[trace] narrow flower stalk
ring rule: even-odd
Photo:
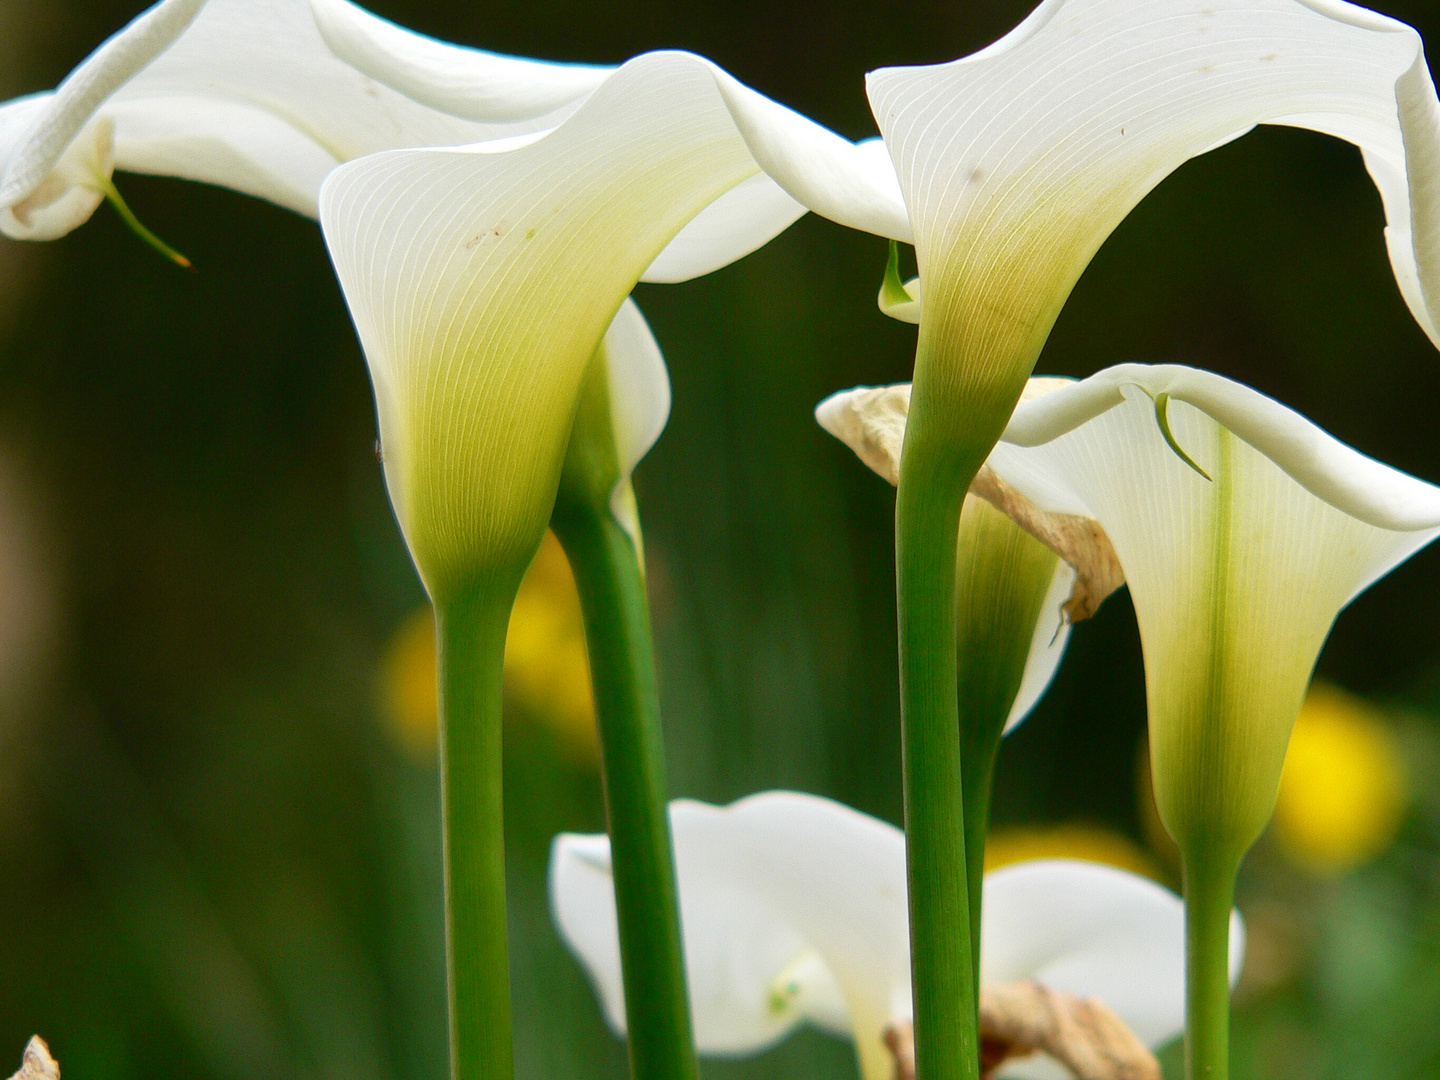
[[[510,575],[509,580],[479,579],[434,597],[439,668],[440,749],[451,1080],[511,1080],[513,1073],[508,966],[502,784],[503,643],[519,576]]]
[[[984,853],[995,761],[1002,735],[1020,722],[1040,699],[1062,658],[1072,622],[1089,616],[1122,579],[1113,551],[1098,524],[1089,519],[1042,514],[987,468],[981,468],[965,500],[957,540],[956,653],[965,843],[973,957],[978,966]],[[832,395],[815,412],[821,425],[850,446],[875,471],[893,483],[898,477],[910,399],[910,386],[905,384],[879,388],[858,388]],[[1066,380],[1030,379],[1024,397],[1034,397],[1067,384]]]
[[[569,558],[581,598],[599,731],[608,829],[614,857],[614,898],[623,971],[632,1080],[698,1080],[685,979],[679,907],[666,801],[664,753],[639,531],[628,474],[664,424],[668,407],[668,381],[659,350],[633,301],[626,301],[586,373],[551,523]]]
[[[979,1080],[978,1004],[970,906],[956,672],[955,575],[958,524],[964,495],[983,458],[969,467],[917,439],[907,441],[907,453],[903,456],[896,513],[896,547],[904,799],[915,1011],[914,1022],[917,1073],[929,1080]]]
[[[1226,850],[1209,852],[1182,849],[1183,869],[1183,890],[1186,906],[1186,1008],[1185,1073],[1187,1080],[1227,1080],[1229,1073],[1230,984],[1226,976],[1226,959],[1230,945],[1230,926],[1228,915],[1232,905],[1240,860]]]

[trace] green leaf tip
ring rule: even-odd
[[[906,290],[900,275],[899,264],[899,243],[892,239],[889,243],[889,253],[880,295],[884,303],[891,306],[913,302],[914,298]]]
[[[167,244],[141,222],[128,205],[112,181],[107,178],[103,188],[103,193],[106,199],[115,209],[123,221],[139,239],[169,261],[193,273],[197,270],[188,258]]]
[[[1172,432],[1168,419],[1168,405],[1170,398],[1169,393],[1160,393],[1153,398],[1157,423],[1164,439],[1171,450],[1187,465],[1207,481],[1213,481],[1213,477],[1194,461],[1178,443]]]

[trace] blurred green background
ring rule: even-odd
[[[385,500],[367,375],[315,224],[265,204],[201,185],[122,175],[118,183],[142,219],[199,265],[186,275],[145,249],[107,208],[63,242],[0,247],[0,1074],[34,1031],[49,1037],[67,1077],[102,1080],[161,1075],[177,1080],[440,1080],[445,1074],[436,775],[422,741],[398,732],[380,687],[397,638],[425,602]],[[837,388],[907,379],[915,332],[875,310],[885,244],[809,217],[761,252],[702,281],[636,293],[669,359],[676,401],[668,429],[637,475],[647,538],[673,794],[721,802],[767,787],[816,791],[896,822],[900,817],[890,490],[812,422],[813,404]],[[1142,204],[1101,251],[1060,318],[1039,370],[1080,375],[1121,360],[1186,361],[1238,377],[1289,403],[1367,453],[1440,481],[1440,362],[1398,297],[1383,249],[1381,205],[1353,148],[1306,132],[1270,128],[1187,165]],[[1379,728],[1405,759],[1410,795],[1395,843],[1355,869],[1316,872],[1268,836],[1241,882],[1253,956],[1237,1010],[1236,1078],[1440,1077],[1440,548],[1420,554],[1345,612],[1319,665],[1324,677],[1376,704]],[[803,1],[383,0],[374,10],[427,33],[487,48],[548,58],[614,62],[651,47],[688,47],[852,138],[873,134],[861,76],[878,65],[948,60],[989,42],[1025,15],[1023,1],[858,5]],[[605,1030],[585,980],[550,928],[543,874],[552,834],[603,827],[594,760],[538,708],[517,698],[507,724],[507,787],[518,1074],[527,1080],[624,1077],[623,1047]],[[1051,693],[1002,752],[996,828],[1084,822],[1149,845],[1161,876],[1172,871],[1143,807],[1144,690],[1134,617],[1123,592],[1079,628]],[[47,88],[140,7],[117,0],[0,0],[0,96]],[[848,1045],[805,1032],[757,1061],[706,1063],[707,1080],[853,1078]],[[1417,0],[1382,6],[1440,41],[1440,7]]]

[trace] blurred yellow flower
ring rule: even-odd
[[[421,760],[430,760],[436,753],[438,723],[437,654],[433,613],[428,606],[414,612],[403,621],[392,635],[382,659],[378,687],[382,715],[392,736],[407,754]]]
[[[1165,881],[1165,876],[1150,854],[1132,840],[1111,829],[1089,823],[1067,823],[1062,825],[1009,827],[993,831],[986,840],[985,873],[991,872],[1005,866],[1036,860],[1062,858],[1079,860],[1118,867],[1157,881]]]
[[[1362,700],[1325,683],[1313,684],[1293,732],[1284,766],[1275,815],[1275,837],[1280,847],[1297,863],[1319,873],[1339,874],[1363,864],[1384,851],[1393,841],[1403,819],[1408,794],[1403,762],[1392,731],[1383,714]]]
[[[557,539],[548,532],[520,588],[512,612],[506,643],[505,668],[507,696],[522,720],[538,720],[550,726],[564,752],[585,763],[598,763],[599,750],[580,602],[569,564]],[[426,760],[435,754],[438,726],[438,708],[434,619],[428,606],[404,620],[391,638],[382,662],[379,684],[382,713],[392,734],[407,753]]]

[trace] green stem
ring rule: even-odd
[[[604,784],[624,979],[632,1080],[696,1080],[699,1076],[691,1029],[673,854],[667,812],[662,732],[644,580],[635,544],[607,508],[579,498],[567,498],[564,487],[551,521],[572,565],[581,597],[602,750]]]
[[[1237,867],[1229,857],[1193,857],[1187,853],[1183,861],[1187,956],[1187,1018],[1185,1042],[1186,1080],[1228,1080],[1230,983],[1229,978],[1229,934]]]
[[[978,1000],[983,882],[986,840],[989,826],[995,764],[998,756],[999,738],[965,738],[972,728],[962,724],[961,769],[964,834],[971,940],[971,956],[975,990]]]
[[[960,520],[956,586],[956,658],[963,800],[973,956],[978,986],[982,892],[987,834],[996,761],[1005,727],[1022,685],[1032,645],[1058,565],[1057,557],[999,510],[979,498],[966,499]]]
[[[487,581],[482,587],[470,586],[436,607],[441,721],[441,769],[451,1073],[452,1080],[512,1080],[513,1069],[508,968],[503,821],[501,716],[504,644],[514,588],[497,588]]]
[[[914,400],[903,456],[897,500],[896,543],[904,782],[917,1075],[925,1080],[975,1080],[978,1076],[977,1002],[971,941],[972,932],[963,810],[956,662],[955,597],[957,534],[962,499],[984,455],[966,472],[964,459],[927,445],[917,428]]]

